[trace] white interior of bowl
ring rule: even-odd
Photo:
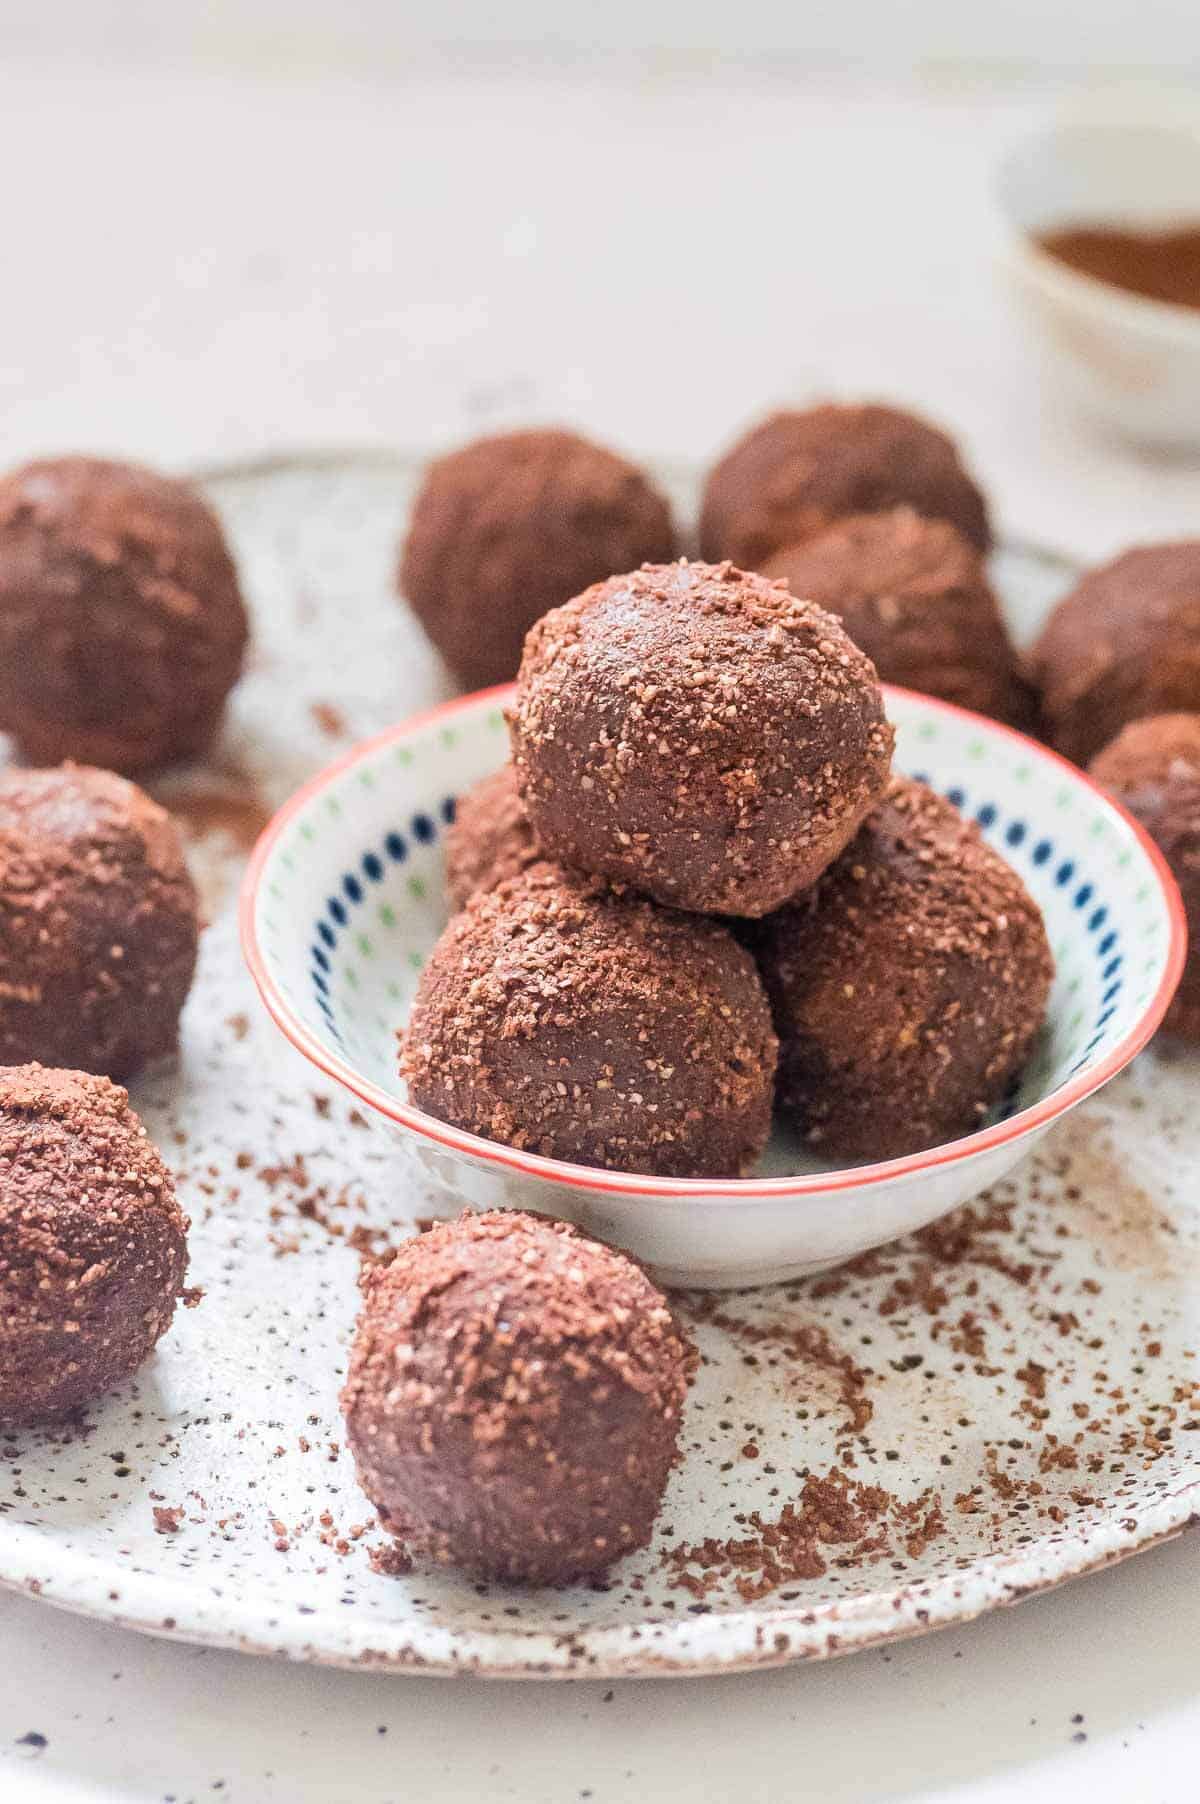
[[[1200,134],[1154,125],[1080,123],[1062,126],[1018,146],[1004,165],[999,182],[1000,199],[1011,225],[1029,234],[1070,223],[1122,224],[1156,228],[1195,222],[1200,208]]]
[[[508,756],[501,696],[468,697],[376,742],[309,786],[283,819],[263,858],[251,910],[251,930],[278,1015],[333,1070],[386,1106],[405,1099],[397,1068],[397,1035],[407,1017],[421,968],[449,914],[443,881],[443,835],[458,795]],[[1153,866],[1133,828],[1077,773],[1031,742],[994,725],[906,692],[889,691],[889,711],[897,729],[897,766],[924,778],[979,822],[987,839],[1017,868],[1042,908],[1058,968],[1045,1027],[1034,1056],[1000,1114],[1024,1111],[1109,1061],[1138,1026],[1162,982],[1172,933],[1168,903]],[[777,1135],[758,1175],[778,1177],[824,1169]]]

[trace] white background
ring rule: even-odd
[[[8,42],[60,51],[66,44],[138,58],[165,49],[222,61],[287,66],[380,66],[436,45],[459,61],[484,49],[579,58],[600,51],[661,52],[837,65],[894,72],[938,64],[973,65],[1007,75],[1052,68],[1074,78],[1084,69],[1149,70],[1185,81],[1200,68],[1200,46],[1194,7],[1186,0],[1094,0],[1083,10],[1072,0],[1007,0],[1000,6],[973,0],[767,0],[528,0],[442,0],[202,0],[40,0],[36,6],[5,2]]]
[[[641,454],[704,459],[769,401],[819,390],[884,394],[922,406],[961,433],[1007,528],[1096,557],[1134,538],[1200,530],[1200,471],[1101,443],[1047,402],[997,276],[990,176],[1004,148],[1086,90],[1156,64],[1176,82],[1195,71],[1200,30],[1194,6],[1008,4],[666,5],[551,6],[548,0],[441,10],[260,0],[251,5],[44,3],[0,6],[0,462],[72,447],[115,450],[182,467],[284,447],[367,443],[422,448],[518,418],[566,418]],[[1200,1721],[1200,1550],[1187,1541],[967,1630],[831,1666],[716,1683],[554,1689],[470,1687],[300,1671],[147,1642],[57,1616],[23,1599],[0,1599],[0,1797],[377,1804],[387,1799],[754,1799],[1167,1800],[1195,1798]]]

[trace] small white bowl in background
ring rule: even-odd
[[[1039,246],[1036,234],[1079,224],[1153,230],[1200,222],[1200,125],[1139,123],[1119,117],[1109,123],[1087,119],[1062,123],[1017,146],[1001,164],[996,193],[1008,236],[1007,260],[1013,283],[1038,338],[1048,379],[1095,421],[1145,445],[1181,451],[1200,447],[1200,311],[1143,297],[1074,270]]]
[[[1186,937],[1178,891],[1152,842],[1085,775],[1042,746],[994,722],[909,691],[886,689],[900,768],[926,779],[968,814],[1020,873],[1043,909],[1057,967],[1045,1031],[1012,1096],[979,1132],[908,1157],[849,1169],[826,1169],[777,1132],[755,1178],[678,1180],[571,1165],[477,1137],[420,1111],[407,1100],[397,1070],[397,1031],[406,1019],[420,971],[447,917],[441,842],[457,796],[506,759],[505,689],[450,702],[361,746],[305,786],[277,815],[255,850],[243,890],[242,935],[247,961],[267,1008],[292,1044],[397,1130],[412,1159],[409,1182],[419,1186],[422,1212],[456,1215],[464,1206],[533,1208],[564,1217],[641,1258],[664,1282],[722,1289],[782,1281],[853,1256],[923,1225],[996,1181],[1066,1112],[1120,1071],[1152,1035],[1178,982]]]

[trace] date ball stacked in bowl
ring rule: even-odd
[[[893,737],[875,668],[834,616],[779,581],[722,564],[680,561],[612,577],[544,616],[530,631],[508,718],[513,762],[465,796],[446,848],[454,914],[423,971],[401,1047],[401,1070],[415,1107],[466,1132],[540,1158],[653,1178],[734,1180],[751,1174],[764,1151],[774,1107],[817,1156],[849,1163],[891,1158],[978,1127],[1026,1057],[1044,1013],[1052,966],[1040,913],[1013,870],[932,790],[891,776]]]

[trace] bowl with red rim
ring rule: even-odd
[[[303,787],[275,816],[256,847],[245,881],[240,915],[244,952],[263,1001],[287,1040],[395,1133],[407,1214],[452,1215],[465,1207],[529,1207],[567,1218],[645,1261],[664,1283],[731,1289],[787,1279],[840,1262],[925,1224],[1000,1180],[1066,1113],[1118,1074],[1154,1035],[1180,977],[1187,944],[1182,905],[1163,858],[1139,826],[1085,775],[1052,752],[1002,725],[910,691],[886,689],[888,711],[897,731],[896,765],[949,798],[1019,872],[1043,911],[1057,968],[1045,1022],[1031,1058],[1007,1097],[978,1131],[952,1142],[879,1163],[833,1168],[777,1130],[756,1173],[744,1178],[683,1180],[569,1164],[480,1138],[411,1105],[398,1071],[397,1045],[424,963],[451,911],[443,880],[444,836],[458,797],[508,756],[504,688],[461,698],[413,718],[356,748]]]

